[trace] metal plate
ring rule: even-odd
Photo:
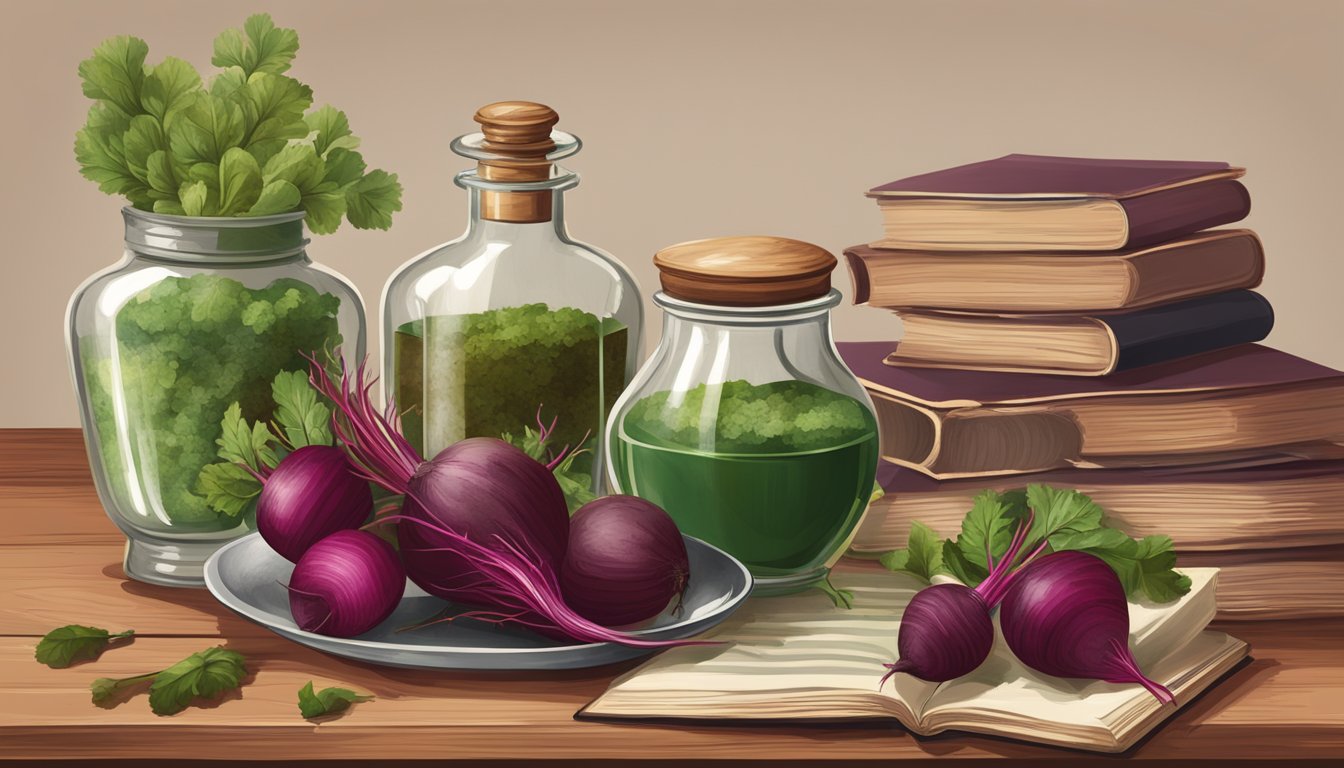
[[[220,602],[242,616],[293,641],[335,655],[388,666],[449,669],[561,669],[597,666],[642,656],[658,650],[607,643],[562,645],[521,628],[503,627],[468,619],[398,633],[397,629],[420,622],[442,611],[449,604],[425,593],[409,581],[399,607],[383,623],[358,638],[335,638],[299,630],[292,619],[285,587],[294,566],[272,550],[256,532],[224,546],[207,560],[204,576],[207,588]],[[691,578],[679,616],[668,610],[631,634],[648,639],[680,639],[695,636],[725,620],[751,592],[752,577],[740,562],[718,549],[692,537],[685,537],[691,568]]]

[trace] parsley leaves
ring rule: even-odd
[[[360,694],[348,689],[336,687],[328,687],[314,693],[314,683],[310,681],[298,691],[298,705],[301,714],[306,720],[339,713],[349,708],[351,704],[371,700],[374,696]]]
[[[213,647],[194,654],[155,675],[149,698],[151,709],[157,715],[170,715],[182,711],[196,698],[216,699],[226,692],[240,687],[246,672],[243,655],[221,647]]]
[[[274,423],[269,426],[259,421],[249,423],[243,418],[239,402],[231,403],[221,421],[221,437],[217,439],[219,462],[202,467],[194,491],[205,498],[210,507],[222,514],[238,517],[250,511],[263,486],[259,476],[265,477],[290,451],[309,445],[332,445],[334,441],[330,427],[330,408],[312,387],[305,371],[280,371],[272,381],[271,390],[275,405]]]
[[[129,630],[115,634],[101,628],[79,625],[69,625],[49,631],[38,643],[35,650],[35,657],[38,662],[55,669],[70,667],[75,662],[96,658],[116,640],[133,637],[135,631]]]
[[[244,657],[237,652],[218,646],[193,654],[164,670],[123,678],[97,678],[90,685],[92,703],[99,705],[111,705],[126,691],[148,683],[150,709],[159,716],[177,714],[197,699],[216,699],[229,691],[239,688],[246,673]]]
[[[1174,570],[1176,558],[1170,537],[1152,535],[1136,541],[1120,530],[1105,525],[1104,512],[1090,497],[1076,491],[1035,484],[1022,491],[995,492],[988,489],[977,496],[963,521],[960,533],[953,539],[940,541],[934,531],[919,523],[913,523],[906,548],[883,554],[880,561],[888,570],[906,572],[926,582],[939,572],[949,574],[969,586],[976,586],[988,576],[987,552],[992,552],[996,560],[1006,552],[1014,531],[1031,510],[1035,515],[1023,549],[1030,551],[1046,540],[1048,551],[1076,550],[1091,553],[1109,564],[1116,572],[1130,599],[1142,597],[1158,602],[1169,602],[1190,591],[1190,579]]]
[[[360,229],[387,229],[401,205],[402,188],[395,174],[366,168],[345,114],[327,105],[314,109],[312,88],[286,75],[300,44],[295,30],[276,27],[267,13],[249,16],[242,29],[228,29],[215,39],[212,63],[222,69],[207,85],[189,63],[171,56],[153,66],[145,65],[149,46],[138,38],[123,36],[107,39],[78,68],[84,94],[96,101],[75,140],[75,154],[82,174],[106,193],[126,196],[135,207],[167,214],[195,216],[257,216],[304,210],[310,230],[321,235],[337,230],[343,218]]]

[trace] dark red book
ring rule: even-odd
[[[883,359],[900,346],[893,342],[849,342],[837,344],[843,359],[872,395],[881,430],[884,459],[940,479],[1035,472],[1072,467],[1097,468],[1257,464],[1296,458],[1334,457],[1344,429],[1344,373],[1262,345],[1248,344],[1096,378],[885,366]]]
[[[1250,211],[1250,195],[1237,180],[1245,170],[1216,162],[1087,159],[1016,154],[902,179],[873,188],[867,195],[877,199],[884,215],[885,237],[872,247],[923,250],[1102,250],[1142,247],[1245,218]]]

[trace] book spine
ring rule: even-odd
[[[844,254],[848,265],[854,287],[854,291],[852,299],[854,304],[864,304],[868,302],[871,294],[871,283],[866,263],[861,256],[851,250],[846,250]]]
[[[1264,297],[1252,291],[1243,290],[1223,293],[1143,310],[1123,315],[1103,316],[1096,318],[1110,328],[1116,344],[1115,371],[1126,370],[1262,340],[1269,334],[1274,322],[1273,308]]]
[[[1124,208],[1129,225],[1129,236],[1125,248],[1145,247],[1209,228],[1242,220],[1249,214],[1251,205],[1249,194],[1243,185],[1233,180],[1220,181],[1183,186],[1117,201]]]

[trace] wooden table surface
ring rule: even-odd
[[[924,762],[964,759],[1001,765],[1104,763],[1116,758],[958,734],[916,739],[893,723],[796,726],[613,724],[574,721],[573,714],[634,663],[556,673],[439,673],[376,667],[327,656],[281,639],[219,607],[206,591],[165,588],[129,581],[121,573],[122,536],[107,519],[93,490],[77,430],[0,430],[0,500],[6,522],[0,546],[0,760],[156,760],[175,765],[198,759],[265,760],[376,760],[547,761],[590,765],[595,761],[684,763],[692,760],[829,763],[902,760]],[[1254,657],[1126,755],[1149,765],[1203,759],[1223,766],[1257,758],[1276,762],[1344,756],[1344,620],[1223,624],[1219,627],[1251,642]],[[141,694],[110,710],[90,704],[88,684],[94,677],[117,677],[159,669],[201,649],[221,644],[245,654],[250,674],[243,689],[221,701],[168,717],[155,717]],[[33,661],[35,640],[50,629],[70,622],[138,632],[133,644],[63,671],[50,669]],[[296,690],[310,679],[320,686],[339,685],[375,694],[378,698],[320,726],[301,719],[296,708]]]

